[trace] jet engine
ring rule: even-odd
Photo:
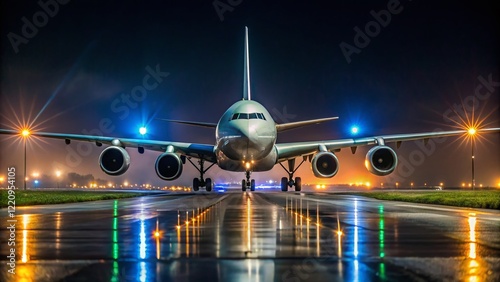
[[[378,176],[384,176],[389,174],[393,172],[397,165],[397,156],[394,150],[387,146],[375,146],[369,150],[366,156],[365,161],[365,165],[368,171]]]
[[[121,175],[127,171],[130,165],[130,157],[128,153],[124,148],[116,146],[111,146],[104,149],[101,153],[99,157],[99,163],[101,168],[106,174],[116,176]]]
[[[157,159],[155,165],[155,169],[157,174],[161,179],[166,180],[174,180],[178,178],[182,173],[183,165],[181,158],[177,154],[173,153],[162,153]]]
[[[337,174],[339,166],[338,160],[336,156],[331,152],[318,152],[313,158],[311,162],[313,172],[316,177],[323,178],[330,178]]]

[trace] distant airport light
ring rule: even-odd
[[[144,127],[140,127],[139,132],[141,135],[145,135],[147,132],[147,128],[143,126]]]
[[[359,132],[359,130],[358,126],[354,126],[352,127],[351,128],[351,133],[355,135]]]
[[[477,131],[476,129],[472,127],[473,128],[469,128],[468,130],[468,134],[471,135],[475,135]]]

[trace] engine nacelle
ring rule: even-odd
[[[331,152],[318,152],[313,158],[311,162],[312,170],[315,176],[321,178],[330,178],[336,175],[338,171],[339,167],[339,163],[337,157]]]
[[[127,171],[130,165],[130,157],[128,153],[124,148],[116,146],[111,146],[104,149],[101,153],[99,157],[99,161],[100,167],[106,174],[116,176],[121,175]]]
[[[162,153],[157,159],[155,165],[155,169],[157,174],[161,179],[166,180],[174,180],[178,178],[182,173],[183,165],[182,161],[178,155],[174,153]]]
[[[365,166],[368,171],[378,176],[384,176],[389,174],[393,172],[397,165],[397,156],[394,150],[387,146],[377,146],[370,149],[367,154],[365,160]]]

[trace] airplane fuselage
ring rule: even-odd
[[[252,100],[241,100],[232,105],[223,115],[219,121],[216,130],[216,146],[215,151],[219,167],[225,170],[234,171],[266,171],[272,169],[277,161],[277,154],[275,146],[277,135],[276,124],[269,113],[264,106],[257,102]]]

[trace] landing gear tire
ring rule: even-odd
[[[301,179],[300,177],[296,177],[295,180],[295,184],[294,182],[295,187],[295,191],[301,191],[301,185],[302,187]]]
[[[213,187],[212,181],[211,178],[207,178],[205,181],[205,185],[206,189],[207,192],[211,192]]]
[[[293,176],[300,166],[305,162],[306,158],[304,158],[296,168],[295,165],[295,159],[289,159],[288,162],[288,169],[281,163],[279,163],[282,168],[288,173],[289,177],[283,177],[281,180],[281,190],[284,191],[288,191],[288,187],[292,187],[295,186],[295,191],[301,191],[302,186],[302,182],[300,177],[296,177],[294,182]]]
[[[246,181],[244,180],[242,180],[242,191],[245,192],[246,190]]]
[[[255,181],[253,178],[250,183],[250,189],[251,191],[255,191]]]
[[[193,191],[199,191],[200,186],[201,187],[206,187],[206,191],[208,192],[212,191],[213,186],[212,181],[210,178],[204,179],[204,175],[206,171],[212,167],[216,163],[212,163],[208,168],[204,169],[204,164],[205,160],[204,160],[202,155],[199,155],[200,159],[198,161],[198,166],[189,158],[187,158],[187,159],[195,168],[200,174],[200,178],[194,178],[193,181]],[[184,161],[186,160],[186,157],[185,159],[184,157]]]
[[[194,178],[193,181],[193,191],[199,191],[200,184],[200,180],[198,178]]]
[[[281,191],[285,192],[288,191],[288,179],[285,177],[284,176],[281,180]]]

